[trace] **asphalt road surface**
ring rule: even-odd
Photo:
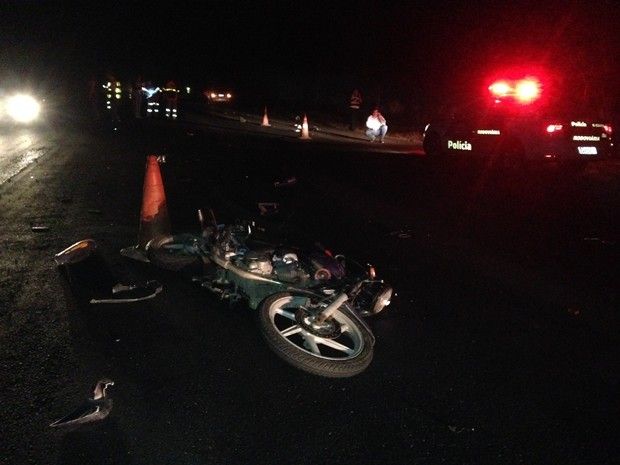
[[[525,176],[489,172],[484,167],[459,164],[437,166],[420,156],[419,147],[393,138],[383,145],[369,144],[363,137],[320,128],[305,142],[285,122],[261,129],[257,120],[198,116],[175,124],[141,121],[114,128],[78,122],[51,129],[3,130],[0,187],[0,400],[0,464],[313,464],[317,463],[446,464],[618,464],[619,365],[617,332],[620,171],[616,161],[590,168],[584,173],[562,173],[552,166],[534,170]],[[119,249],[136,243],[146,154],[167,154],[161,167],[174,232],[197,231],[196,208],[213,208],[220,223],[250,216],[276,238],[298,244],[319,240],[333,250],[372,263],[398,293],[385,313],[370,322],[377,339],[374,361],[365,372],[353,378],[336,380],[312,376],[283,364],[263,343],[249,309],[220,302],[183,275],[157,270],[119,256]],[[81,284],[107,276],[128,282],[157,278],[165,290],[151,301],[123,305],[90,305],[82,301]],[[109,392],[115,404],[109,417],[95,425],[56,430],[47,426],[82,401],[95,381],[107,376],[116,382]],[[96,239],[102,259],[100,275],[71,277],[55,266],[52,255],[85,237]],[[279,213],[267,218],[260,215],[257,202],[278,202]],[[276,188],[273,183],[294,178],[294,186]]]

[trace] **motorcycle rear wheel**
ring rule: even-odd
[[[319,376],[337,378],[349,377],[359,374],[369,366],[373,357],[372,340],[366,329],[339,308],[325,325],[313,325],[310,309],[319,303],[315,299],[301,293],[289,292],[281,292],[270,296],[263,301],[258,309],[257,317],[261,333],[269,346],[281,359],[297,368]]]

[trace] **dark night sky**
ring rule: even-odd
[[[304,92],[327,88],[347,92],[356,84],[369,92],[398,93],[406,100],[427,100],[441,97],[457,89],[470,87],[493,69],[519,61],[542,64],[559,70],[564,76],[596,83],[597,88],[604,87],[614,105],[618,103],[620,19],[617,1],[521,1],[499,3],[490,1],[348,2],[330,1],[242,2],[232,1],[170,2],[170,8],[144,2],[81,2],[11,1],[0,4],[1,40],[0,63],[5,74],[9,70],[49,78],[62,75],[81,80],[109,69],[127,80],[139,73],[160,80],[170,77],[200,84],[211,81],[232,83],[239,88],[256,91],[287,87],[300,88]]]

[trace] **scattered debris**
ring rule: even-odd
[[[86,239],[75,243],[53,256],[57,266],[63,266],[72,289],[82,302],[92,304],[111,303],[115,304],[137,302],[153,298],[162,291],[163,287],[158,281],[150,280],[143,284],[122,284],[112,271],[108,263],[97,253],[97,243],[92,239]]]
[[[50,424],[50,427],[57,427],[81,425],[82,424],[102,420],[108,416],[112,408],[113,404],[112,399],[108,397],[106,391],[108,387],[114,385],[114,381],[107,379],[101,379],[96,384],[93,390],[93,395],[71,413]]]
[[[153,298],[162,291],[163,287],[158,281],[151,280],[142,285],[133,284],[127,285],[119,283],[112,287],[112,298],[96,299],[94,298],[90,300],[90,304],[100,304],[104,303],[109,304],[130,303],[147,300]]]
[[[44,225],[34,225],[30,227],[33,232],[44,232],[49,231],[50,228],[48,226]]]
[[[573,307],[568,307],[567,311],[570,316],[574,317],[578,317],[581,315],[581,311],[579,308]]]
[[[602,239],[599,237],[585,237],[583,240],[587,242],[596,242],[600,243],[604,245],[613,245],[617,242],[613,241],[604,239]]]
[[[241,123],[246,123],[247,121],[245,118],[241,117],[239,117],[240,124]]]
[[[91,256],[94,251],[96,250],[97,246],[96,242],[92,239],[87,239],[77,242],[58,253],[54,257],[55,262],[59,266],[72,264],[80,262]]]
[[[467,428],[448,425],[448,429],[453,433],[455,434],[459,434],[465,432],[471,432],[475,431],[475,428]]]
[[[413,231],[410,229],[400,229],[402,230],[398,230],[390,232],[389,235],[397,237],[401,239],[410,239],[413,235]]]
[[[270,202],[262,202],[257,204],[262,216],[267,216],[272,215],[278,213],[279,204],[278,203]]]
[[[295,185],[297,181],[296,177],[291,177],[283,181],[278,181],[274,182],[274,187],[286,187],[290,186]]]
[[[163,155],[158,155],[157,158],[157,162],[161,164],[165,164],[166,162],[166,156],[165,154]]]

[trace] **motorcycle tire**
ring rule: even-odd
[[[149,242],[146,248],[146,253],[147,257],[151,263],[160,268],[171,271],[181,271],[192,267],[199,267],[202,262],[200,256],[188,252],[189,245],[195,237],[188,234],[178,234],[180,235],[164,236],[157,237]]]
[[[373,345],[371,335],[353,318],[339,308],[322,328],[315,328],[303,317],[309,315],[305,310],[316,304],[316,300],[302,293],[288,292],[280,292],[267,297],[259,306],[257,316],[260,331],[269,346],[281,359],[297,368],[319,376],[335,378],[351,377],[360,373],[368,367],[373,357]]]

